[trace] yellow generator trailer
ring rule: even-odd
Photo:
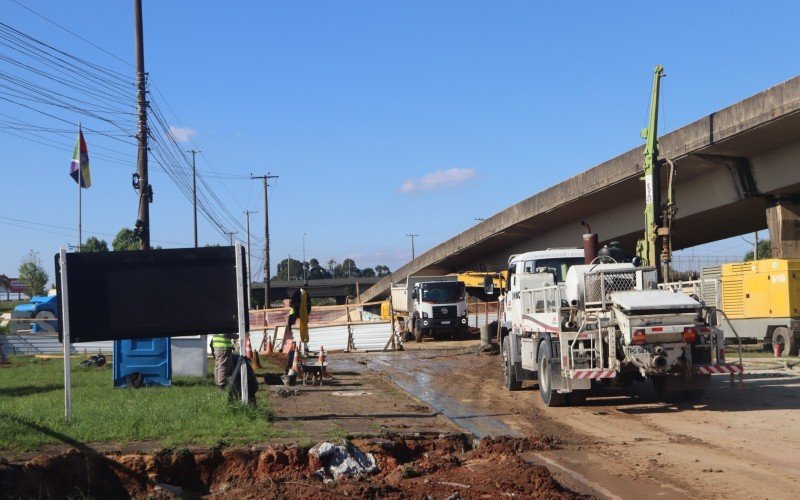
[[[718,280],[708,280],[714,273],[712,268],[704,269],[703,294],[707,305],[714,305],[725,313],[740,337],[760,340],[767,344],[779,344],[783,356],[793,356],[798,354],[800,330],[800,259],[763,259],[763,260],[726,264],[722,265]],[[729,328],[724,319],[720,318],[719,323],[724,330]],[[713,285],[715,293],[709,293]]]

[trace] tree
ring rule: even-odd
[[[31,250],[26,257],[22,259],[18,271],[20,280],[26,283],[28,287],[26,294],[30,296],[45,294],[45,285],[48,280],[48,276],[42,266],[42,261],[39,257],[39,253]]]
[[[375,270],[369,267],[367,267],[361,271],[361,276],[366,278],[367,277],[375,277],[376,275]]]
[[[94,236],[90,236],[86,241],[81,247],[81,252],[108,252],[108,246],[106,240],[100,240]]]
[[[758,242],[758,260],[763,259],[768,259],[772,257],[771,250],[771,243],[769,239],[765,239]],[[752,261],[754,252],[751,250],[746,252],[743,258],[744,261]]]
[[[277,268],[277,275],[272,279],[302,279],[303,275],[302,268],[303,270],[303,264],[300,260],[286,258],[279,262]]]
[[[348,278],[359,277],[361,276],[361,272],[356,265],[353,259],[347,258],[342,261],[343,262],[334,268],[334,276],[337,278]]]
[[[391,272],[388,266],[380,265],[376,265],[375,268],[376,275],[379,277],[384,277],[388,276],[392,273]]]
[[[122,228],[117,234],[112,242],[112,247],[114,251],[135,250],[140,250],[140,242],[138,237],[134,234],[133,230],[126,228]]]
[[[326,269],[322,268],[318,260],[312,257],[309,262],[308,273],[307,275],[308,279],[327,279],[331,277],[331,275]]]

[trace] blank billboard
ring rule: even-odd
[[[239,332],[235,247],[206,247],[200,248],[136,251],[70,253],[66,255],[71,342],[164,337]],[[243,297],[247,297],[246,288],[247,281],[246,260],[243,255],[242,273]],[[56,254],[57,289],[60,297],[62,288],[59,259]],[[59,314],[59,337],[63,341],[63,314]],[[249,330],[247,314],[245,314],[245,326]]]

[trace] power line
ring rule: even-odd
[[[70,30],[50,19],[38,12],[22,4],[16,0],[12,0],[12,2],[36,15],[50,23],[71,34],[77,38],[94,47],[129,66],[134,67],[128,62],[123,59],[103,48],[84,38]]]

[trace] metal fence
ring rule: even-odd
[[[724,255],[691,255],[681,254],[672,256],[671,268],[677,272],[691,274],[691,278],[699,277],[703,268],[718,266],[727,263],[742,261],[742,256]]]
[[[10,334],[8,335],[0,335],[0,347],[6,354],[19,355],[52,354],[59,354],[63,353],[63,346],[56,335],[43,335],[39,334],[25,335]],[[113,350],[113,341],[101,341],[99,342],[93,342],[75,343],[71,344],[71,352],[74,354],[94,354],[98,353],[111,354]]]

